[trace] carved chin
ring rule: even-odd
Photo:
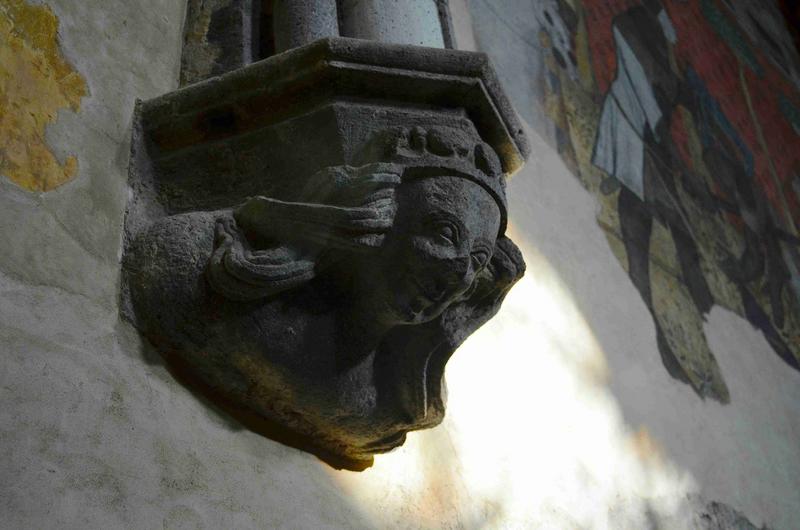
[[[388,452],[405,444],[408,432],[432,428],[441,423],[444,417],[444,411],[441,407],[430,406],[426,414],[414,419],[412,424],[396,428],[393,433],[391,430],[380,438],[361,445],[360,449],[364,457],[369,457],[371,454]]]
[[[376,440],[366,443],[360,447],[365,457],[374,453],[385,453],[403,445],[409,432],[431,428],[441,423],[444,417],[444,410],[434,406],[430,406],[426,414],[422,416],[415,418],[412,425],[405,426]]]

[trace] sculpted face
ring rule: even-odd
[[[421,178],[406,182],[397,189],[398,208],[393,227],[378,255],[370,260],[369,270],[357,275],[357,291],[370,299],[369,307],[377,321],[387,324],[420,324],[436,318],[451,304],[467,294],[477,274],[485,268],[492,256],[500,223],[500,210],[493,198],[479,185],[464,178],[451,176]]]

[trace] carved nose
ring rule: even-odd
[[[472,273],[470,269],[470,257],[464,258],[456,258],[446,261],[443,265],[437,286],[440,298],[464,289],[470,285],[472,280]]]

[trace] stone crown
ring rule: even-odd
[[[413,178],[443,176],[458,176],[472,181],[484,188],[497,202],[501,215],[500,235],[504,234],[507,223],[507,214],[506,183],[500,160],[492,148],[486,143],[464,130],[450,127],[437,127],[425,128],[417,126],[412,128],[400,127],[389,129],[375,136],[363,153],[366,162],[389,162],[403,165],[403,178]]]

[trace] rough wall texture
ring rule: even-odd
[[[460,348],[448,368],[449,414],[440,428],[411,436],[405,447],[381,457],[364,473],[336,472],[310,456],[251,434],[174,382],[152,350],[117,315],[119,256],[134,98],[151,98],[178,85],[184,0],[46,1],[57,21],[58,52],[89,87],[77,112],[63,109],[45,129],[44,144],[62,164],[71,154],[80,161],[72,180],[44,194],[14,184],[4,168],[0,188],[0,527],[7,528],[659,528],[724,528],[726,523],[794,529],[799,508],[800,375],[779,358],[765,335],[735,313],[715,305],[701,327],[731,396],[730,405],[700,399],[664,370],[651,313],[607,242],[607,232],[596,223],[597,203],[544,140],[535,142],[533,162],[510,183],[511,216],[530,271],[508,298],[500,315]],[[491,52],[522,115],[542,132],[547,119],[534,88],[543,69],[531,5],[473,0],[470,7],[480,46]],[[455,13],[456,36],[468,35],[468,12]],[[0,0],[4,10],[17,3]]]

